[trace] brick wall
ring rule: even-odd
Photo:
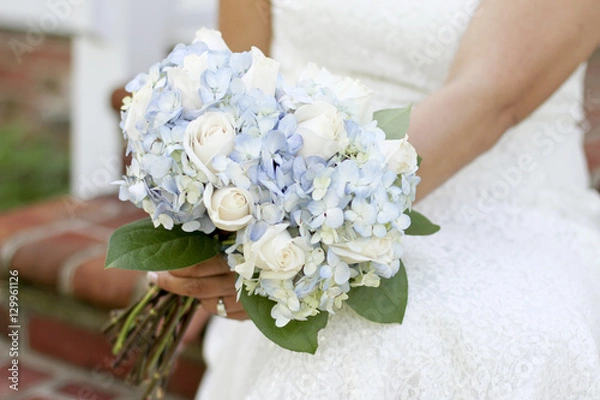
[[[70,39],[56,36],[47,36],[39,45],[27,47],[33,51],[24,52],[19,59],[12,47],[17,43],[28,45],[26,33],[0,29],[0,127],[11,124],[16,124],[32,130],[44,132],[68,132],[70,95],[70,76],[71,54]]]
[[[111,369],[110,364],[113,359],[107,337],[101,333],[101,328],[109,319],[107,310],[125,307],[142,294],[146,287],[145,273],[116,269],[104,270],[104,262],[108,238],[114,229],[128,222],[146,217],[146,213],[131,204],[119,201],[114,195],[83,202],[69,197],[64,197],[0,214],[0,284],[5,285],[8,268],[18,270],[19,284],[19,321],[23,334],[21,343],[24,349],[23,354],[29,354],[34,351],[88,371],[87,376],[95,386],[102,386],[103,380],[98,378],[98,372],[120,378],[125,371]],[[170,381],[169,391],[188,399],[192,399],[205,369],[198,344],[187,348],[178,361],[177,368]],[[6,338],[8,297],[2,296],[0,300],[0,336]],[[6,351],[0,357],[0,367],[6,362]],[[122,399],[116,397],[80,397],[85,398]],[[35,367],[35,362],[29,361],[29,367]],[[4,399],[2,390],[0,386],[0,398]],[[105,388],[109,393],[117,389]]]

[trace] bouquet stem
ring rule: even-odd
[[[148,384],[143,399],[162,398],[165,392],[168,378],[174,365],[178,347],[199,303],[197,299],[190,297],[184,297],[165,291],[154,285],[150,285],[149,289],[142,298],[128,309],[113,317],[103,331],[109,335],[113,344],[113,353],[115,357],[112,367],[116,368],[132,357],[131,367],[126,377],[126,381],[134,385]]]

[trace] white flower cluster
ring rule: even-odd
[[[231,53],[216,31],[200,30],[191,46],[178,45],[167,58],[133,80],[127,87],[134,95],[124,107],[122,126],[133,159],[122,182],[120,196],[145,209],[156,224],[171,229],[176,223],[187,231],[201,231],[210,235],[217,229],[235,235],[235,244],[226,249],[230,267],[239,274],[237,289],[267,297],[276,303],[270,313],[280,327],[292,320],[303,320],[322,311],[333,313],[340,308],[352,286],[378,286],[381,278],[391,278],[398,270],[402,254],[401,237],[411,221],[404,211],[410,209],[418,182],[416,152],[406,139],[388,141],[374,119],[370,104],[371,91],[357,81],[336,76],[311,64],[296,84],[287,83],[278,73],[278,63],[266,57],[257,49],[242,53]]]

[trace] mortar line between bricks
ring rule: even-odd
[[[80,233],[87,236],[105,241],[107,232],[101,232],[104,234],[98,236],[84,232],[87,229],[99,230],[112,231],[107,228],[97,226],[84,220],[74,219],[76,220],[60,220],[44,225],[39,226],[19,232],[8,238],[2,245],[0,252],[0,259],[2,263],[0,271],[6,273],[10,268],[11,263],[14,256],[19,249],[24,246],[30,244],[53,237],[62,235],[69,232]]]
[[[125,203],[121,201],[116,201],[117,197],[112,195],[108,195],[114,198],[115,202],[111,203],[107,203],[101,204],[93,215],[89,215],[83,219],[93,224],[101,224],[105,221],[118,216],[121,215]],[[80,204],[88,203],[92,203],[96,199],[82,200],[71,197],[63,200],[63,202],[82,203]],[[81,218],[81,216],[73,216],[73,218]],[[69,206],[64,205],[68,210]],[[105,196],[100,196],[99,198],[107,197]]]
[[[57,279],[58,281],[58,289],[61,294],[69,295],[73,295],[73,277],[78,268],[86,261],[105,255],[107,248],[105,244],[98,244],[89,246],[72,254],[62,265],[59,270]]]
[[[36,384],[35,386],[26,389],[10,396],[3,400],[21,400],[30,398],[34,396],[38,396],[49,397],[53,400],[76,400],[76,399],[62,395],[58,394],[57,391],[58,388],[65,383],[62,379],[56,380],[55,376],[51,376],[46,382]]]

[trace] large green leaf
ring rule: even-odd
[[[375,112],[373,117],[377,122],[378,127],[384,131],[386,135],[386,139],[400,139],[405,136],[409,126],[412,105],[408,106],[403,108],[383,109]]]
[[[271,316],[271,309],[276,303],[263,296],[255,295],[249,295],[246,290],[242,290],[240,298],[242,304],[247,314],[261,332],[269,339],[280,346],[289,350],[314,354],[318,346],[318,332],[326,326],[329,315],[325,312],[321,312],[315,316],[309,318],[305,321],[297,321],[293,320],[283,327],[277,327],[274,320]]]
[[[107,255],[105,264],[106,268],[113,268],[148,271],[157,271],[172,270],[187,267],[208,259],[218,254],[222,248],[219,241],[201,232],[184,232],[179,226],[175,226],[171,231],[161,227],[155,228],[150,219],[143,219],[122,226],[115,231],[109,239]]]
[[[440,230],[440,226],[435,224],[430,221],[423,215],[413,210],[406,213],[411,219],[411,224],[408,229],[405,230],[405,234],[410,235],[424,236],[433,234]]]
[[[381,323],[401,323],[403,319],[407,304],[408,294],[408,281],[404,265],[400,261],[400,269],[392,278],[386,279],[382,278],[379,287],[371,287],[361,286],[352,288],[348,295],[347,304],[356,312],[363,317],[371,321]]]

